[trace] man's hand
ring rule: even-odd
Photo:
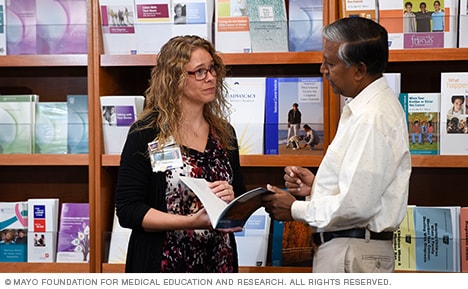
[[[268,184],[267,189],[272,192],[275,192],[272,194],[265,194],[262,198],[262,206],[264,206],[267,213],[269,213],[271,218],[282,221],[289,221],[293,220],[291,213],[291,209],[292,203],[297,199],[286,191],[279,189],[279,188]]]
[[[296,196],[309,196],[311,193],[311,188],[314,181],[315,175],[309,170],[305,168],[296,166],[286,166],[284,172],[285,170],[284,178],[286,187],[290,193]]]

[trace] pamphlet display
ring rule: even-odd
[[[70,154],[88,154],[88,142],[89,138],[88,125],[89,122],[88,117],[88,95],[67,95],[67,102],[68,124],[67,136],[68,152]]]
[[[0,233],[2,237],[0,240],[0,262],[27,262],[27,257],[28,219],[28,206],[27,202],[0,202]]]
[[[58,234],[57,249],[57,262],[70,262],[85,263],[89,262],[90,244],[90,224],[89,203],[63,203],[61,208],[60,221],[60,225]]]
[[[68,115],[67,104],[66,102],[37,102],[36,107],[35,135],[34,142],[34,152],[40,154],[67,154],[67,149],[68,125],[67,126]]]
[[[119,154],[121,153],[131,125],[136,119],[139,114],[143,109],[144,100],[144,96],[100,96],[102,119],[102,127],[105,152],[107,154]]]
[[[33,153],[34,149],[34,145],[36,109],[36,104],[39,100],[39,96],[35,94],[30,95],[0,95],[0,153],[5,154],[26,154]]]
[[[216,50],[225,53],[251,53],[251,44],[249,20],[247,13],[247,0],[215,0],[215,25],[214,41]]]
[[[138,47],[135,29],[135,21],[134,0],[99,0],[101,18],[102,34],[105,54],[136,54]]]
[[[28,199],[28,249],[27,251],[28,255],[27,262],[55,262],[56,260],[57,239],[58,219],[58,212],[59,200],[57,199],[51,198],[49,199]]]
[[[269,243],[270,222],[271,222],[269,215],[262,206],[262,208],[260,208],[251,215],[247,221],[242,231],[235,233],[239,262],[239,266],[266,266]]]
[[[264,148],[264,129],[265,85],[266,77],[226,77],[226,82],[228,90],[227,98],[231,106],[230,122],[235,128],[239,146],[239,152],[241,155],[254,154],[263,154]]]

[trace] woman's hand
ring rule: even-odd
[[[196,224],[196,229],[211,229],[212,225],[208,215],[205,208],[203,208],[191,216]],[[224,233],[229,233],[242,231],[244,229],[241,227],[232,227],[234,228],[229,228],[215,229],[217,230]]]
[[[228,233],[239,232],[243,230],[243,228],[241,227],[232,227],[234,228],[230,228],[216,229],[219,231],[224,233]]]
[[[228,203],[232,201],[235,197],[234,191],[233,190],[233,186],[231,185],[226,181],[217,181],[209,183],[209,187],[210,187],[213,193],[223,200]]]
[[[193,229],[211,229],[212,227],[212,225],[209,217],[207,213],[205,208],[201,208],[201,209],[192,215],[190,215],[193,221]]]

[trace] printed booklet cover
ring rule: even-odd
[[[440,98],[440,93],[400,93],[400,101],[406,114],[408,126],[410,150],[411,154],[439,155],[440,132],[439,126]]]
[[[37,54],[87,54],[87,5],[88,1],[84,0],[36,0],[37,24]]]
[[[271,221],[269,215],[265,210],[265,208],[261,207],[252,214],[247,221],[242,231],[234,233],[236,239],[239,261],[239,266],[266,266],[267,259],[270,228],[270,223]]]
[[[412,271],[416,270],[416,255],[415,246],[416,240],[415,236],[414,209],[414,205],[408,205],[407,207],[406,214],[398,229],[395,231],[393,244],[395,252],[395,270],[408,270]]]
[[[247,0],[248,20],[249,18],[251,44],[252,52],[288,52],[288,25],[285,1],[283,0]]]
[[[230,123],[234,126],[239,145],[239,152],[241,155],[252,154],[263,154],[264,144],[264,129],[265,85],[266,77],[227,77],[226,82],[228,90],[227,98],[231,106]]]
[[[27,262],[27,244],[28,210],[28,206],[27,202],[0,202],[0,233],[2,237],[0,241],[0,262]]]
[[[251,44],[249,20],[247,13],[247,0],[215,0],[215,20],[214,27],[215,25],[214,41],[216,50],[225,53],[247,53],[251,52]]]
[[[89,213],[89,203],[63,203],[61,208],[59,232],[58,231],[57,252],[57,262],[89,262],[90,242]]]
[[[171,28],[172,32],[172,36],[183,35],[197,35],[212,42],[212,32],[214,8],[214,0],[185,0],[183,1],[172,1],[173,6],[172,7],[173,16],[172,17],[173,23]]]
[[[102,117],[102,126],[105,154],[120,154],[127,137],[128,132],[131,126],[143,109],[144,101],[144,97],[139,95],[135,96],[101,96],[100,98]]]
[[[67,154],[67,146],[68,126],[67,122],[68,118],[67,111],[67,102],[38,102],[36,105],[36,113],[34,146],[34,152],[41,154]]]
[[[441,73],[441,121],[440,126],[441,130],[440,137],[440,155],[468,155],[468,128],[467,121],[468,77],[468,72],[456,72],[452,73]]]
[[[168,41],[171,37],[171,0],[134,0],[135,4],[135,31],[137,39],[137,54],[155,54],[159,52],[162,45]],[[158,37],[152,37],[152,35],[158,35]]]
[[[378,21],[378,5],[377,0],[362,0],[358,1],[354,0],[339,0],[339,18],[350,17],[362,17],[372,19]],[[396,0],[389,0],[394,1]]]
[[[34,152],[34,144],[33,146],[35,128],[36,104],[39,99],[39,95],[0,95],[0,153],[5,154],[10,154],[14,153],[21,154],[28,154]]]
[[[208,186],[208,182],[204,179],[200,178],[194,178],[181,176],[180,178],[199,198],[205,207],[211,221],[213,228],[224,228],[243,227],[248,219],[255,211],[261,207],[261,201],[262,195],[272,193],[265,188],[260,187],[249,191],[236,198],[229,203],[227,203],[216,196]]]
[[[58,217],[58,213],[59,199],[53,198],[47,198],[45,199],[28,199],[28,253],[28,262],[55,262],[56,260]]]
[[[403,0],[399,1],[391,0],[378,0],[378,5],[379,15],[378,20],[380,24],[386,28],[389,34],[389,49],[413,49],[436,48],[452,48],[457,47],[458,15],[458,0],[424,1],[409,1]]]
[[[280,78],[268,77],[266,87],[265,120],[265,154],[323,155],[323,138],[324,134],[323,121],[323,77],[302,77],[298,78],[290,77]],[[292,110],[297,104],[297,111]]]
[[[109,255],[108,259],[108,263],[113,264],[125,264],[127,253],[127,249],[130,236],[132,229],[122,227],[119,222],[115,209],[114,211],[113,224],[110,239]]]
[[[460,207],[456,206],[446,207],[425,207],[414,206],[414,214],[416,245],[416,270],[426,271],[447,272],[460,272],[459,222]]]
[[[67,149],[68,153],[73,154],[88,154],[88,142],[89,138],[88,123],[89,123],[88,116],[88,95],[67,95],[67,111],[68,119],[67,142]]]
[[[12,1],[6,1],[6,28],[7,50],[9,55],[34,55],[37,51],[37,36],[36,1],[26,0],[16,0]]]
[[[135,21],[134,0],[99,0],[101,15],[102,35],[105,54],[136,54],[138,49],[137,40],[135,29]]]
[[[7,47],[6,28],[6,5],[5,0],[0,0],[0,55],[6,55],[7,53]]]
[[[288,22],[289,51],[321,51],[322,47],[322,42],[321,29],[323,26],[323,0],[289,0],[288,18],[289,24]]]
[[[460,11],[459,16],[459,25],[458,42],[459,40],[458,47],[461,48],[467,48],[468,46],[468,37],[466,37],[466,36],[468,32],[468,0],[460,0],[460,4],[459,11]]]

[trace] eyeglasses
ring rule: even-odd
[[[197,70],[193,71],[188,71],[186,72],[190,75],[194,75],[194,76],[197,81],[201,81],[206,79],[208,72],[214,77],[218,76],[217,75],[218,66],[216,65],[212,65],[207,69],[201,68]]]

